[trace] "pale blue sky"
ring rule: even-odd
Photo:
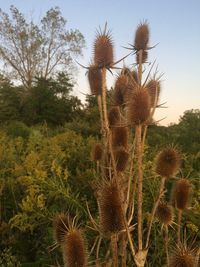
[[[200,108],[200,6],[200,0],[170,0],[166,1],[158,0],[146,0],[142,1],[128,0],[70,0],[0,0],[0,7],[8,13],[10,5],[14,5],[23,13],[27,15],[27,17],[32,16],[37,22],[42,17],[49,8],[59,6],[63,15],[68,21],[69,28],[78,28],[83,34],[86,40],[87,49],[85,49],[83,58],[79,58],[80,63],[87,64],[90,60],[92,51],[92,47],[95,34],[95,30],[99,25],[102,26],[107,22],[112,31],[115,48],[116,60],[128,52],[121,47],[133,42],[134,36],[134,32],[138,23],[146,18],[149,23],[151,31],[150,40],[151,45],[160,44],[153,50],[151,50],[149,59],[152,60],[156,59],[159,66],[159,70],[164,73],[161,98],[163,102],[167,102],[168,109],[158,111],[156,115],[156,120],[166,116],[168,117],[160,124],[167,124],[171,122],[177,122],[179,117],[185,110],[195,108]],[[89,93],[87,80],[84,74],[84,70],[80,70],[76,77],[77,81],[77,85],[75,89],[75,94],[82,96],[78,92]],[[129,58],[127,63],[133,62],[135,58]],[[108,79],[110,85],[113,79],[109,75]]]

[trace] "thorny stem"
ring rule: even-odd
[[[98,95],[97,100],[98,98],[98,106],[100,117],[101,124],[101,128],[102,134],[104,129],[103,124],[103,118],[102,103],[102,99],[101,95]]]
[[[138,246],[139,250],[142,250],[142,213],[143,191],[143,180],[142,161],[142,155],[141,136],[141,125],[137,125],[139,126],[136,126],[137,148],[137,159],[138,177],[138,204],[137,202],[138,208]]]
[[[181,231],[181,224],[182,214],[182,210],[178,210],[177,226],[177,241],[179,245],[181,241],[181,233],[180,235]]]
[[[164,177],[162,177],[160,185],[159,194],[157,199],[155,203],[154,202],[154,206],[151,213],[151,217],[150,222],[148,228],[146,243],[145,247],[147,248],[149,244],[149,242],[151,231],[152,226],[156,211],[161,198],[162,198],[164,191],[165,182],[166,178]]]
[[[121,242],[121,265],[122,267],[126,267],[127,253],[126,249],[127,245],[127,240],[125,234],[123,234]]]
[[[111,237],[111,245],[113,260],[113,267],[118,267],[118,251],[117,238],[118,240],[117,234],[113,234]]]
[[[164,226],[164,239],[165,249],[167,261],[167,267],[169,266],[169,256],[168,245],[169,241],[168,232],[168,226]]]

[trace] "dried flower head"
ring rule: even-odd
[[[154,107],[154,105],[157,105],[160,93],[160,82],[157,80],[152,79],[147,83],[146,87],[150,96],[151,107]]]
[[[190,183],[188,179],[182,178],[181,179],[177,181],[174,187],[173,192],[173,198],[175,205],[175,207],[181,210],[184,210],[188,205],[191,197],[192,189],[191,183]]]
[[[121,127],[117,127],[113,128],[112,133],[112,141],[113,147],[124,146],[122,147],[127,148],[128,142],[128,132],[127,127],[119,126]]]
[[[125,148],[123,147],[119,147],[115,149],[114,154],[116,164],[116,168],[117,172],[121,172],[125,171],[127,164],[129,156],[129,154]]]
[[[96,38],[94,44],[94,59],[95,65],[101,68],[104,67],[109,68],[112,66],[113,62],[113,44],[109,30],[108,32],[105,25],[105,28],[103,32],[100,30],[101,31],[97,32]]]
[[[192,250],[183,245],[178,246],[173,252],[172,257],[171,255],[170,260],[169,267],[195,267],[195,259],[194,250]]]
[[[179,169],[180,165],[180,156],[176,149],[172,147],[170,147],[163,149],[158,155],[158,156],[156,160],[156,164],[155,169],[156,173],[163,177],[169,177],[176,174]]]
[[[100,161],[102,159],[103,151],[102,145],[98,143],[97,143],[93,145],[92,152],[92,160],[96,162],[96,161]]]
[[[65,262],[66,262],[66,266],[71,267],[86,267],[86,261],[87,263],[86,256],[86,251],[84,239],[80,230],[76,228],[72,228],[65,237],[65,240],[63,248],[63,254]]]
[[[108,182],[104,182],[102,186],[99,189],[99,201],[100,217],[100,221],[102,229],[104,233],[116,233],[120,231],[124,228],[124,224],[122,206],[122,198],[118,188],[115,182],[114,181],[110,181]]]
[[[120,120],[120,115],[119,108],[117,107],[112,107],[109,112],[108,117],[110,127],[114,126],[118,124]]]
[[[141,58],[141,62],[142,64],[147,62],[148,56],[148,52],[145,50],[141,50],[142,52]],[[139,57],[139,52],[137,52],[136,55],[136,60],[137,64],[139,64],[140,58],[139,59],[140,55]]]
[[[128,75],[122,74],[118,76],[116,82],[115,81],[114,92],[114,101],[115,105],[120,105],[118,106],[125,104],[126,100],[126,94],[128,90],[130,85],[129,80],[129,79]]]
[[[53,222],[54,234],[56,242],[60,245],[62,245],[64,241],[65,235],[67,234],[68,230],[68,225],[69,223],[67,215],[63,214],[65,213],[59,213],[61,214],[57,214]]]
[[[160,223],[166,226],[170,225],[173,221],[173,210],[172,206],[171,206],[168,204],[164,202],[160,202],[158,205],[156,213],[156,215]]]
[[[88,79],[90,87],[91,93],[91,94],[96,95],[100,95],[102,90],[102,73],[101,69],[93,65],[92,64],[89,68],[88,73]]]
[[[138,89],[134,90],[130,97],[130,99],[128,103],[128,113],[129,121],[131,125],[137,125],[145,123],[148,119],[150,114],[150,98],[148,93],[146,89],[144,88],[140,88],[142,89]]]
[[[134,46],[135,50],[139,51],[140,50],[146,50],[148,48],[149,36],[149,28],[147,23],[142,23],[138,25],[135,36]]]

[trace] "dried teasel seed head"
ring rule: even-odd
[[[148,56],[148,52],[146,50],[142,50],[141,62],[142,64],[147,62]],[[136,61],[138,65],[140,60],[139,56],[139,52],[137,52],[136,55]]]
[[[106,30],[106,25],[105,28],[103,32],[97,32],[96,38],[94,44],[94,59],[95,65],[101,68],[104,67],[109,68],[112,66],[113,62],[113,44],[111,36],[109,31]]]
[[[116,147],[121,146],[125,148],[127,148],[128,142],[128,131],[127,127],[120,126],[118,127],[113,128],[112,133],[112,141],[113,147]]]
[[[128,103],[128,113],[129,121],[132,126],[135,125],[143,124],[144,123],[148,120],[150,113],[150,98],[148,93],[146,89],[144,88],[140,88],[142,89],[137,89],[133,91],[134,92],[130,95],[130,99]]]
[[[91,94],[96,95],[100,95],[102,90],[102,73],[101,69],[93,65],[89,67],[88,74],[88,79],[90,87],[91,93]]]
[[[84,239],[80,230],[76,228],[72,228],[65,237],[65,240],[63,248],[63,254],[66,265],[66,266],[71,267],[86,267],[87,262],[86,258],[86,251]]]
[[[150,96],[151,107],[154,107],[154,105],[157,105],[160,93],[161,88],[160,86],[160,82],[157,80],[152,79],[147,83],[146,87]]]
[[[188,205],[190,201],[192,192],[192,188],[191,184],[188,179],[182,178],[181,179],[177,181],[174,187],[173,192],[173,201],[175,205],[175,207],[179,209],[179,210],[183,210],[188,207]]]
[[[120,120],[120,115],[119,108],[117,107],[112,107],[109,112],[108,117],[110,127],[114,126],[118,124]]]
[[[176,174],[179,169],[180,165],[180,156],[176,149],[172,147],[170,147],[163,149],[158,155],[157,160],[156,158],[155,170],[157,174],[163,177],[169,177]]]
[[[158,205],[156,213],[156,215],[160,223],[166,226],[170,225],[173,221],[174,213],[173,215],[173,210],[172,206],[171,206],[168,204],[164,202],[160,202]]]
[[[53,226],[55,239],[58,244],[61,245],[63,244],[65,237],[68,231],[68,223],[69,225],[68,217],[63,213],[59,213],[61,214],[57,214],[55,218],[54,217]]]
[[[103,149],[101,144],[99,143],[97,143],[93,145],[92,150],[92,160],[96,162],[96,161],[100,161],[102,159],[103,153]]]
[[[129,154],[125,148],[123,147],[119,147],[114,150],[114,155],[116,164],[116,168],[117,172],[121,172],[125,171],[126,167],[128,162]]]
[[[175,249],[171,257],[170,258],[169,267],[196,267],[194,250],[192,250],[188,248],[183,245],[182,245]]]
[[[130,86],[129,79],[128,75],[122,74],[118,76],[116,82],[115,81],[114,92],[114,104],[120,106],[125,104],[126,100],[126,94]]]
[[[139,51],[140,50],[147,50],[148,46],[149,38],[149,28],[147,23],[142,23],[138,25],[135,35],[134,46],[135,50]]]
[[[99,192],[99,198],[100,220],[101,227],[103,232],[106,233],[116,233],[122,230],[124,227],[123,213],[122,206],[122,198],[118,188],[115,181],[110,181],[108,183],[104,182],[104,184],[100,187]]]

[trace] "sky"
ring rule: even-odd
[[[149,62],[155,61],[160,73],[165,73],[162,77],[161,92],[161,102],[166,102],[166,108],[157,110],[155,116],[155,120],[161,120],[160,125],[168,125],[171,123],[177,123],[185,110],[194,109],[200,109],[200,17],[199,13],[200,9],[200,0],[170,0],[166,1],[158,0],[145,0],[141,1],[129,0],[66,0],[0,0],[0,6],[3,11],[9,12],[10,5],[14,5],[28,18],[33,17],[36,22],[40,20],[45,14],[48,9],[56,6],[60,7],[62,14],[68,21],[67,28],[79,29],[84,36],[86,41],[86,47],[83,52],[83,57],[78,58],[79,62],[84,65],[88,65],[92,57],[92,51],[96,28],[104,26],[106,21],[111,30],[114,43],[115,60],[119,59],[128,53],[123,47],[133,43],[135,30],[141,21],[147,20],[150,27],[150,45],[159,44],[153,49],[149,51]],[[74,94],[83,99],[85,94],[90,92],[85,70],[79,67],[75,77],[77,83],[74,89]],[[108,74],[108,86],[112,86],[117,74],[112,75]],[[126,65],[135,63],[135,59],[132,55],[125,62]]]

